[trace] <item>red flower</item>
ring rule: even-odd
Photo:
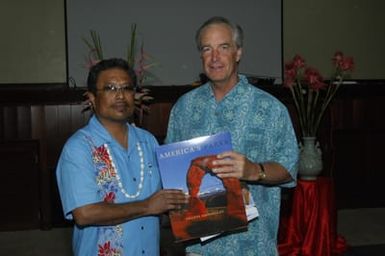
[[[113,248],[111,248],[110,243],[110,241],[106,242],[103,246],[99,245],[98,244],[99,249],[98,252],[98,256],[109,256],[116,255],[117,250]]]
[[[338,69],[342,71],[352,71],[354,68],[354,61],[352,57],[345,57],[342,52],[338,51],[337,51],[334,56],[333,59],[334,64],[336,67]]]
[[[292,60],[292,61],[286,64],[285,65],[284,84],[284,86],[289,88],[293,86],[295,86],[295,82],[298,74],[300,70],[301,69],[305,67],[305,61],[301,56],[297,54]]]
[[[285,65],[285,72],[284,76],[285,76],[284,82],[284,86],[287,87],[293,87],[291,86],[295,85],[295,81],[297,74],[297,69],[294,67],[293,62],[292,62]]]
[[[338,67],[340,62],[342,61],[343,57],[344,57],[342,52],[341,51],[337,51],[336,53],[335,51],[334,57],[332,59],[334,63],[335,66]]]
[[[110,192],[108,193],[104,196],[104,197],[103,201],[109,203],[113,203],[115,198],[115,194],[114,192]]]
[[[341,63],[340,66],[341,70],[344,71],[352,71],[354,68],[354,61],[352,57],[344,57],[344,58]]]
[[[103,145],[94,150],[93,154],[97,161],[107,163],[105,164],[109,164],[110,163],[110,159],[109,154],[105,146]]]
[[[295,55],[292,62],[294,67],[298,70],[299,69],[304,67],[305,65],[305,61],[301,56],[297,54],[298,55]]]
[[[323,79],[319,72],[316,69],[312,68],[306,68],[304,75],[304,78],[305,80],[308,84],[310,88],[316,91],[317,91],[326,87],[326,85],[323,81]]]

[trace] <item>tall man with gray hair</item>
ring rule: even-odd
[[[245,184],[254,200],[259,211],[259,217],[249,223],[247,232],[223,234],[204,243],[198,243],[186,248],[188,254],[209,256],[210,255],[278,255],[277,248],[277,236],[279,221],[281,187],[292,187],[296,185],[298,150],[297,143],[291,120],[286,107],[278,100],[266,92],[261,90],[250,84],[245,76],[238,73],[238,66],[242,56],[243,44],[243,32],[240,26],[234,24],[222,17],[213,17],[205,22],[198,30],[196,36],[196,41],[202,62],[203,70],[210,81],[184,95],[176,103],[171,111],[168,128],[166,142],[169,143],[217,133],[227,131],[231,133],[234,151],[224,152],[218,155],[219,159],[213,162],[214,166],[213,172],[220,178],[235,177]]]

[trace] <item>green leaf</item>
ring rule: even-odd
[[[89,49],[90,53],[95,55],[95,56],[98,60],[102,60],[103,58],[103,51],[101,42],[100,37],[96,31],[92,30],[90,30],[90,33],[91,41],[87,40],[86,38],[82,38],[83,42],[86,44]]]
[[[131,26],[131,38],[129,46],[128,45],[127,61],[129,65],[129,66],[133,68],[135,65],[135,57],[136,39],[136,23],[133,23]]]

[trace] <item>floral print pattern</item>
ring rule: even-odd
[[[118,252],[115,248],[111,248],[110,241],[107,241],[103,246],[99,245],[98,256],[117,256],[121,255],[119,251]]]
[[[86,138],[91,142],[93,150],[92,151],[92,156],[93,162],[95,166],[95,170],[96,180],[99,187],[99,193],[104,202],[114,203],[116,198],[116,194],[118,190],[118,186],[116,178],[116,174],[117,174],[112,161],[113,161],[108,149],[108,145],[104,144],[96,148],[90,140],[90,138]],[[114,256],[123,255],[123,248],[122,237],[123,231],[121,225],[117,225],[113,227],[101,227],[100,229],[98,247],[98,256]]]

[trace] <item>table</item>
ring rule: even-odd
[[[347,247],[345,239],[341,236],[337,235],[336,224],[337,214],[335,206],[334,192],[334,188],[332,179],[328,177],[318,177],[317,180],[298,180],[296,188],[294,190],[290,214],[286,217],[281,218],[278,249],[280,256],[292,256],[296,255],[307,256],[322,256],[341,255],[346,251]]]

